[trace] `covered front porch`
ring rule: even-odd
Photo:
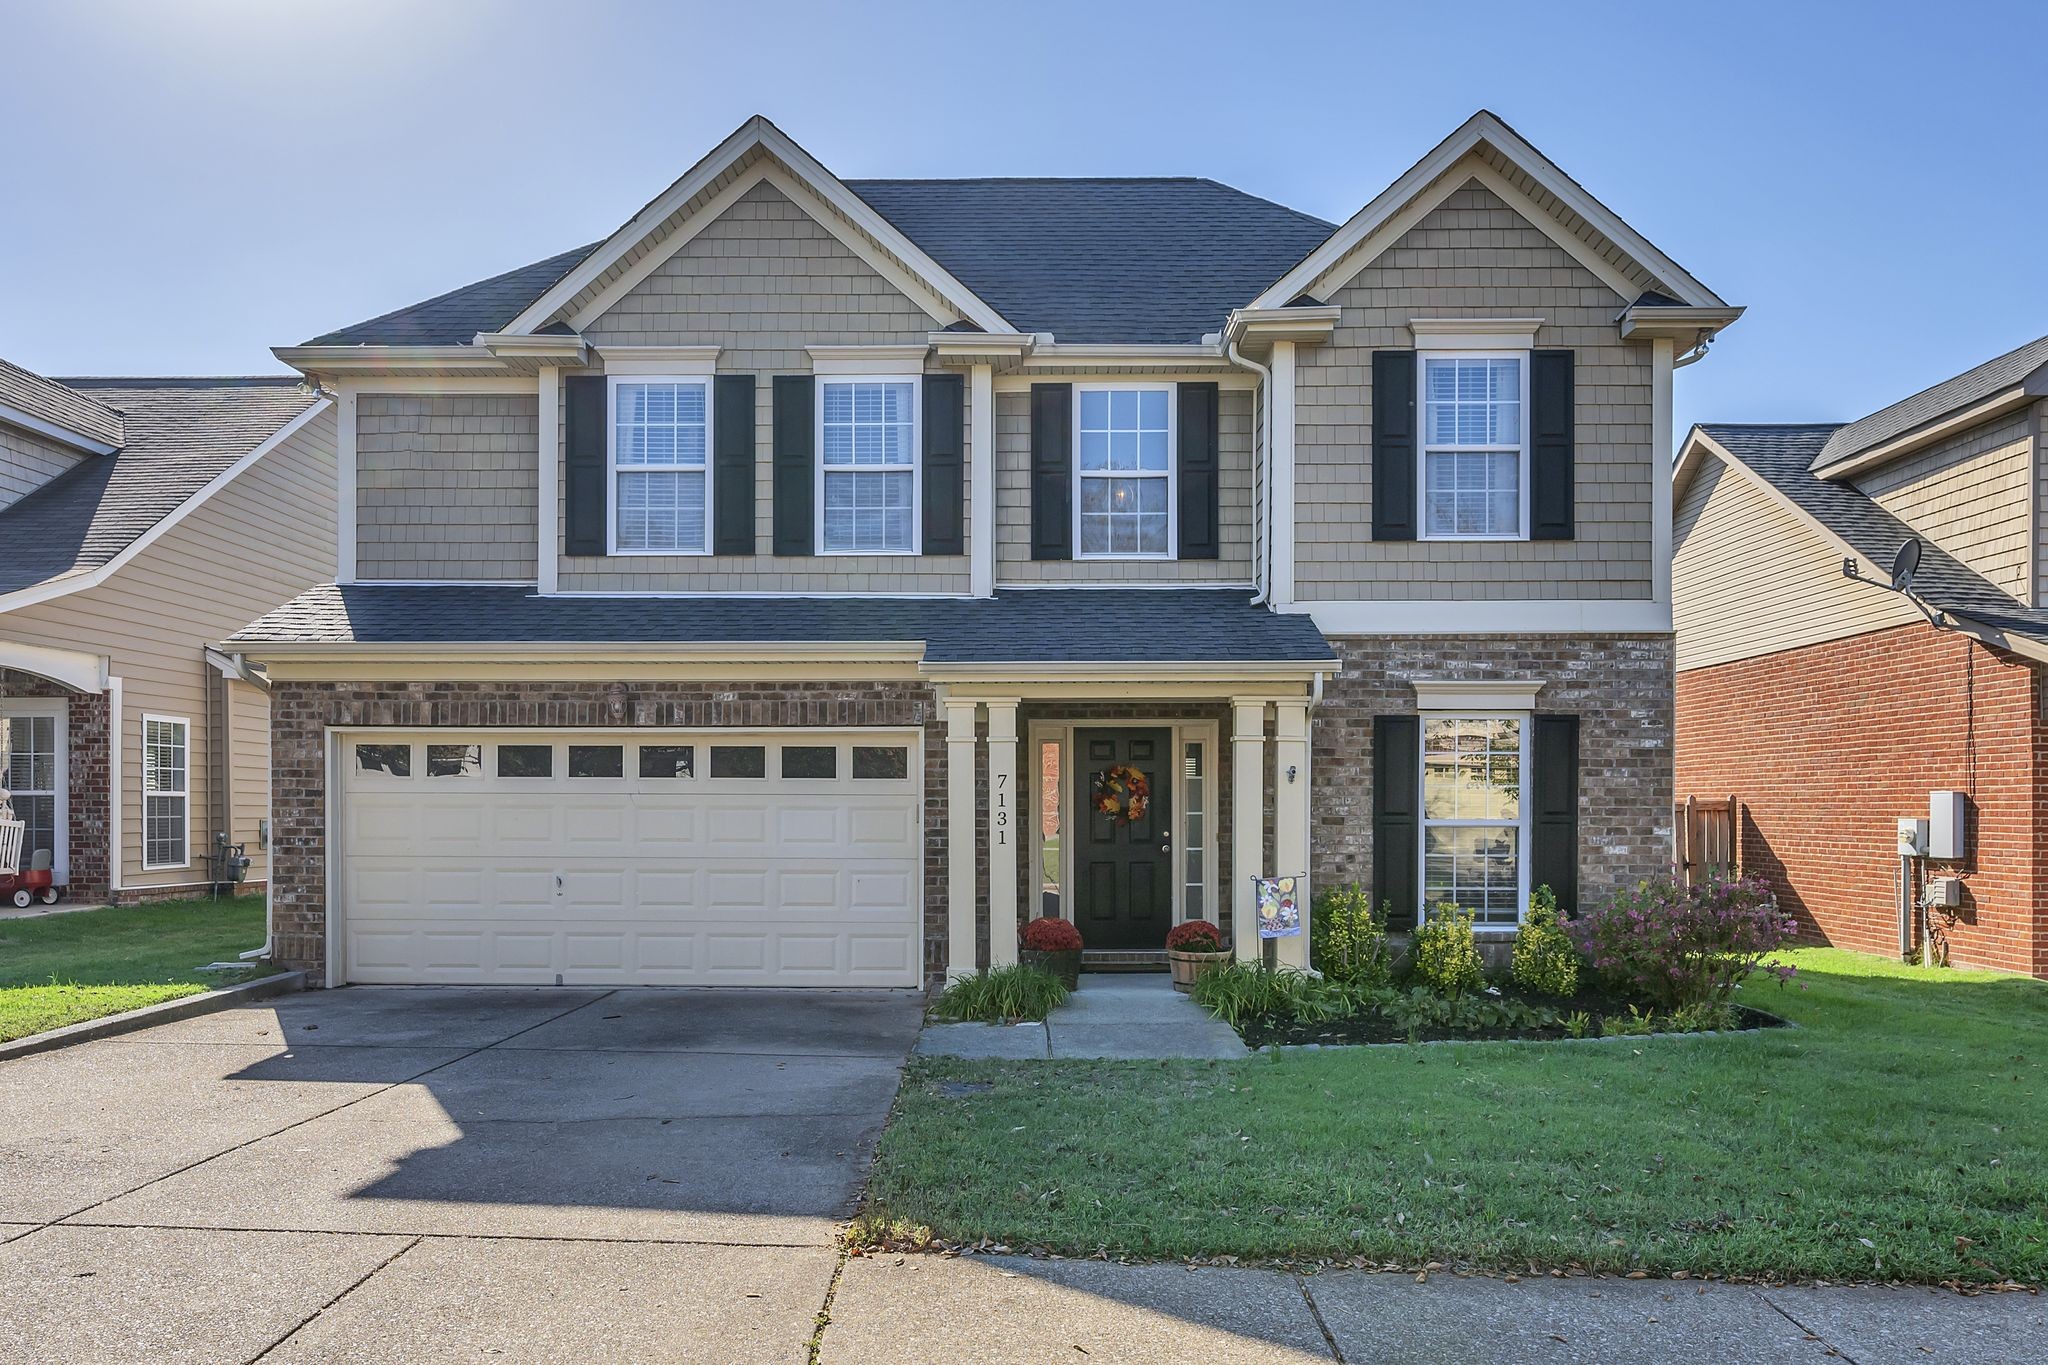
[[[1089,968],[1164,966],[1167,931],[1197,918],[1217,923],[1241,960],[1260,958],[1253,878],[1309,873],[1310,728],[1315,672],[1293,664],[1195,676],[1088,680],[1021,676],[948,678],[937,685],[947,744],[947,978],[1019,961],[1018,931],[1041,914],[1067,919],[1080,930]],[[1301,936],[1270,941],[1270,954],[1281,966],[1308,966],[1306,927]]]

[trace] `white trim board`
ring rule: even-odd
[[[1396,634],[1440,635],[1565,633],[1570,634],[1669,634],[1674,629],[1670,603],[1641,599],[1505,599],[1480,601],[1454,600],[1296,601],[1281,610],[1311,616],[1322,633],[1334,636]]]
[[[71,448],[95,455],[111,454],[121,447],[103,442],[55,422],[40,417],[8,404],[0,403],[0,420]]]
[[[0,597],[0,613],[64,596],[104,583],[266,455],[331,406],[331,401],[321,398],[209,482],[147,530],[106,563],[90,571],[52,579]]]

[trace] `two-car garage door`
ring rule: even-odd
[[[346,979],[366,983],[911,986],[919,982],[922,826],[919,736],[911,732],[783,732],[770,734],[564,731],[468,733],[437,730],[350,735],[343,744],[338,869]]]

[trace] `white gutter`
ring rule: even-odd
[[[1266,495],[1264,499],[1265,525],[1262,540],[1262,553],[1254,563],[1255,591],[1251,603],[1256,606],[1266,601],[1270,584],[1269,560],[1272,553],[1274,499],[1272,490],[1271,467],[1273,458],[1271,373],[1269,369],[1245,357],[1234,340],[1227,345],[1226,356],[1233,364],[1254,373],[1259,379],[1258,397],[1261,405],[1261,439],[1264,458]]]

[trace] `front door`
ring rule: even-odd
[[[1143,729],[1080,729],[1075,732],[1074,824],[1079,835],[1074,855],[1075,922],[1089,948],[1163,949],[1172,920],[1173,892],[1171,834],[1172,734],[1169,728]],[[1132,820],[1131,785],[1123,768],[1143,776],[1146,800]],[[1117,814],[1102,810],[1105,797],[1118,806]]]

